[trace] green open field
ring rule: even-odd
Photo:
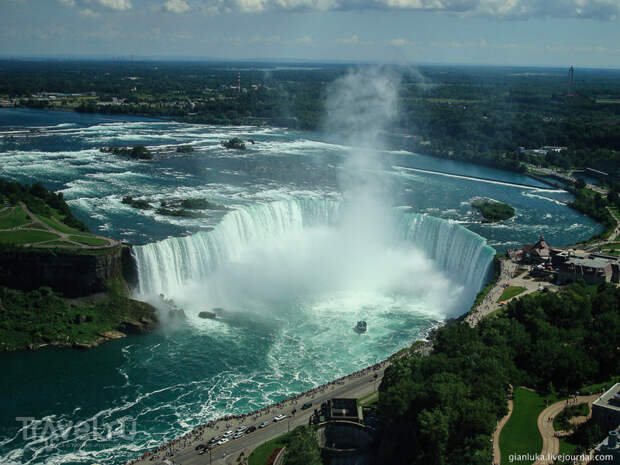
[[[15,227],[24,225],[30,223],[30,220],[25,211],[21,207],[17,206],[10,210],[5,211],[7,212],[0,213],[0,229],[7,229]]]
[[[497,302],[500,302],[505,301],[520,294],[527,289],[524,288],[519,286],[508,286],[503,292],[497,300]]]
[[[23,230],[10,231],[0,231],[0,243],[27,244],[32,243],[36,243],[49,240],[60,239],[58,235],[47,231],[33,230]]]
[[[542,449],[542,438],[538,430],[537,423],[538,416],[546,406],[546,402],[538,393],[519,387],[514,390],[513,400],[514,404],[513,411],[508,421],[502,430],[499,441],[501,453],[501,464],[506,465],[511,464],[509,457],[514,454],[538,454]],[[533,461],[521,461],[520,465],[530,465]]]
[[[68,226],[53,218],[47,217],[40,215],[35,215],[38,219],[54,229],[60,232],[71,234],[78,234],[82,232]]]

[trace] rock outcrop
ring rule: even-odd
[[[105,250],[98,250],[94,253],[79,253],[59,251],[37,250],[14,247],[0,251],[0,284],[14,289],[27,290],[33,290],[44,286],[49,287],[67,297],[80,297],[106,291],[105,282],[111,279],[123,278],[131,288],[137,283],[137,268],[131,253],[131,246],[125,245]]]

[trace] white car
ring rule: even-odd
[[[220,440],[217,443],[217,445],[222,445],[230,441],[229,440],[228,438],[224,438]]]
[[[269,421],[266,421],[262,422],[259,426],[259,428],[263,428],[269,425],[270,424]]]
[[[229,430],[224,433],[223,432],[223,437],[226,438],[227,438],[234,434],[233,431]]]
[[[238,439],[244,436],[244,433],[243,432],[239,432],[235,434],[232,438],[234,440]]]
[[[247,426],[241,425],[243,426],[239,426],[236,430],[237,433],[245,431],[247,428]]]
[[[275,417],[274,418],[273,422],[278,422],[286,418],[288,416],[280,414]]]

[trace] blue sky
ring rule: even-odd
[[[620,0],[0,0],[0,56],[212,57],[227,59],[268,59],[341,60],[408,63],[458,63],[511,65],[620,67]]]

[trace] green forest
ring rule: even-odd
[[[608,380],[620,372],[620,360],[617,356],[617,349],[620,345],[620,288],[605,283],[595,288],[576,283],[557,293],[536,293],[511,302],[501,315],[483,320],[479,326],[472,328],[464,324],[454,324],[443,327],[435,333],[433,352],[428,356],[410,354],[397,360],[387,369],[381,385],[378,409],[381,421],[378,463],[420,464],[485,465],[492,462],[491,436],[496,423],[507,411],[506,403],[509,385],[530,387],[544,394],[562,395],[577,392],[584,386]],[[590,440],[601,439],[595,434],[584,434]]]

